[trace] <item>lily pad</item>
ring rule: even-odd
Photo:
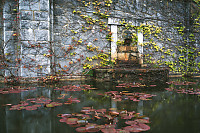
[[[78,120],[77,123],[80,124],[87,124],[89,122],[86,120]]]
[[[134,121],[138,122],[139,123],[150,123],[148,119],[135,119]]]
[[[77,123],[78,119],[79,118],[67,118],[66,123],[70,125],[74,124],[72,125],[77,124],[79,123]]]
[[[76,131],[79,132],[87,132],[86,127],[80,127],[76,128]]]
[[[46,107],[51,108],[55,106],[52,104],[46,104]]]
[[[85,126],[88,133],[89,132],[98,132],[99,131],[99,127],[98,129],[97,124],[90,123]]]
[[[37,107],[32,106],[29,106],[25,107],[25,109],[30,111],[33,110],[37,110]]]
[[[104,133],[116,133],[116,129],[114,128],[104,128],[106,129],[102,129],[100,130]]]
[[[140,132],[150,130],[150,127],[148,125],[144,124],[138,124],[136,125],[137,124],[129,126],[128,126],[123,129],[130,132]]]
[[[61,117],[67,118],[73,116],[70,114],[59,114],[56,116]]]
[[[126,121],[125,123],[129,125],[134,125],[138,123],[135,121]]]

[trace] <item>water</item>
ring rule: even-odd
[[[28,85],[21,85],[21,88],[28,88],[29,86],[36,87],[36,89],[22,92],[21,93],[5,94],[0,94],[0,133],[76,133],[76,127],[72,127],[68,124],[59,122],[61,118],[56,116],[59,114],[74,113],[80,113],[82,107],[91,107],[95,109],[103,109],[116,108],[119,110],[135,111],[141,114],[140,116],[144,115],[149,118],[150,123],[148,125],[152,128],[145,132],[152,133],[200,133],[200,99],[199,95],[178,93],[174,91],[168,91],[164,88],[172,87],[177,89],[182,88],[192,89],[200,89],[199,79],[191,79],[192,82],[196,82],[196,84],[187,85],[183,85],[165,84],[157,83],[156,86],[149,87],[143,86],[140,88],[121,88],[117,87],[118,83],[105,82],[85,81],[81,81],[67,82],[54,85],[40,85],[36,84]],[[76,98],[81,101],[79,103],[65,104],[62,106],[52,107],[54,108],[41,107],[36,110],[30,111],[24,109],[20,110],[10,110],[11,106],[5,106],[5,104],[10,104],[14,105],[19,104],[20,101],[25,101],[28,99],[42,97],[49,98],[53,101],[59,101],[61,104],[67,101],[69,97]],[[130,100],[115,101],[111,97],[99,95],[112,90],[120,92],[126,90],[130,92],[142,92],[150,94],[157,95],[150,98],[153,100],[135,102]],[[71,91],[66,92],[62,90],[54,90],[57,88],[61,88],[62,86],[73,85],[78,86],[86,84],[90,84],[92,88],[99,88],[93,90]],[[120,121],[116,123],[116,128],[121,128],[127,126],[121,118],[116,118]],[[60,94],[67,94],[64,99],[56,99],[61,96]],[[1,84],[1,88],[7,88],[12,87]],[[169,80],[174,81],[180,81],[184,79],[176,79],[178,78]],[[93,122],[104,124],[98,120]]]

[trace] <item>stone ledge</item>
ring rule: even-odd
[[[61,76],[59,77],[58,75],[59,81],[59,82],[70,81],[78,81],[91,79],[91,77],[83,75],[78,75],[80,76]],[[44,78],[42,77],[27,77],[25,78],[21,77],[20,82],[20,83],[24,84],[22,83],[44,83],[42,81],[38,81],[38,79]],[[0,79],[0,83],[4,83],[4,77],[1,76]]]

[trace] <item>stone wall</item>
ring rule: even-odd
[[[93,24],[87,23],[90,21],[89,18],[84,18],[84,16],[79,16],[80,14],[73,13],[73,11],[78,10],[82,12],[81,14],[90,16],[92,20],[93,19],[98,19],[99,17],[93,14],[93,10],[92,5],[88,6],[89,7],[84,7],[82,3],[78,1],[67,0],[61,1],[58,0],[54,1],[55,6],[54,7],[54,36],[55,54],[57,66],[56,71],[65,74],[81,74],[83,70],[83,64],[87,63],[86,62],[85,60],[87,57],[91,57],[101,52],[101,51],[109,53],[110,49],[110,42],[107,41],[106,36],[109,32],[105,30],[102,30],[102,26],[101,26],[97,24]],[[98,50],[89,50],[89,47],[93,48],[97,48],[98,46]],[[100,21],[107,23],[107,19],[103,19]],[[87,21],[86,19],[88,19],[88,22]],[[109,26],[108,29],[110,28]]]
[[[95,52],[90,52],[83,46],[88,45],[98,46],[101,50],[108,51],[112,51],[117,47],[111,43],[117,44],[116,43],[123,31],[120,31],[119,27],[125,26],[125,24],[120,24],[119,20],[132,23],[132,25],[139,26],[143,24],[146,25],[151,25],[150,27],[151,33],[149,34],[144,33],[143,37],[142,37],[144,45],[142,50],[144,58],[144,63],[148,64],[152,67],[165,66],[169,66],[176,71],[184,71],[177,68],[181,65],[178,58],[184,55],[177,46],[185,47],[186,45],[190,45],[193,47],[199,47],[199,40],[196,38],[196,42],[186,43],[187,37],[185,36],[190,36],[185,32],[190,28],[185,24],[188,22],[187,17],[188,12],[192,7],[188,7],[189,1],[185,1],[175,0],[171,1],[167,0],[159,1],[161,0],[155,0],[151,1],[147,0],[114,0],[108,7],[108,3],[103,1],[95,3],[95,2],[76,0],[78,1],[66,0],[62,1],[56,0],[54,8],[54,15],[55,21],[54,26],[55,30],[54,37],[55,37],[54,42],[58,47],[59,55],[61,52],[59,51],[61,46],[68,47],[75,44],[72,38],[76,41],[82,39],[81,45],[76,46],[74,50],[68,51],[66,55],[64,54],[57,58],[57,64],[61,64],[61,69],[56,69],[62,71],[63,66],[71,66],[67,73],[76,72],[80,72],[82,71],[80,63],[69,65],[70,61],[76,62],[75,58],[80,58],[80,55],[84,55],[84,58],[91,57]],[[105,36],[109,34],[109,31],[105,30],[97,23],[87,24],[87,18],[88,16],[96,20],[99,19],[105,22],[109,29],[114,25],[118,27],[117,36],[113,35],[114,39],[112,42],[106,40]],[[115,19],[118,21],[115,23],[109,23],[107,18]],[[82,30],[84,24],[85,27],[91,26],[91,29],[86,31]],[[77,52],[76,56],[69,57],[70,52]],[[100,15],[106,12],[109,15],[108,18],[102,15]],[[181,28],[177,29],[177,27],[185,27],[183,31],[180,32]],[[196,36],[197,38],[199,33],[197,31]],[[200,58],[196,58],[197,63]],[[98,41],[94,41],[95,37]],[[67,61],[64,57],[67,56]],[[98,4],[99,9],[96,8]],[[85,19],[83,15],[87,16]],[[99,13],[93,13],[99,11]],[[186,69],[183,66],[182,69]],[[175,64],[170,64],[173,62]]]
[[[150,0],[107,0],[109,1],[101,0],[84,0],[19,0],[18,2],[11,0],[5,2],[3,15],[4,21],[4,26],[3,30],[4,36],[4,46],[8,40],[11,40],[4,52],[5,56],[9,56],[7,62],[14,74],[25,77],[34,77],[47,75],[56,73],[66,75],[79,75],[90,67],[111,65],[114,63],[109,59],[114,59],[116,56],[117,41],[124,41],[122,36],[124,29],[128,29],[130,25],[136,29],[136,34],[139,39],[137,43],[140,55],[144,59],[144,63],[151,67],[166,66],[170,66],[174,72],[183,71],[182,69],[188,69],[182,63],[187,64],[187,61],[182,61],[181,56],[198,63],[200,60],[198,53],[200,48],[199,43],[199,32],[193,30],[195,26],[193,24],[195,17],[190,15],[195,12],[191,9],[198,8],[193,2],[180,0]],[[195,58],[186,55],[194,52]],[[181,52],[186,48],[188,52]],[[12,72],[7,70],[8,75]],[[193,36],[190,40],[189,35]],[[193,67],[199,69],[196,65]],[[13,10],[15,6],[17,10]],[[180,71],[178,68],[182,66]],[[194,11],[199,12],[199,10]],[[196,23],[200,20],[198,19]]]

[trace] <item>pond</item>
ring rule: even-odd
[[[136,132],[159,133],[195,133],[200,132],[200,86],[199,79],[193,79],[171,78],[168,82],[164,83],[146,84],[132,81],[128,83],[106,82],[99,82],[91,80],[81,81],[65,81],[65,82],[53,85],[37,84],[25,84],[18,86],[13,86],[1,84],[0,89],[0,133],[74,133],[79,132],[97,132],[118,133]]]

